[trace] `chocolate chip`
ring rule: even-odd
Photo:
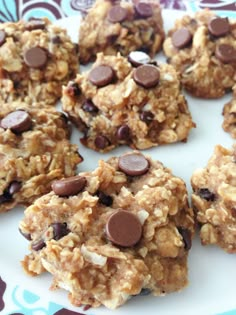
[[[153,14],[152,6],[149,4],[144,2],[140,2],[135,5],[136,14],[137,13],[139,17],[146,18],[151,17]]]
[[[94,144],[95,142],[95,145],[97,148],[102,150],[106,148],[110,143],[108,139],[105,136],[99,135],[95,138]]]
[[[208,188],[201,188],[203,189],[199,189],[198,193],[200,197],[208,201],[214,201],[215,199],[215,194],[207,189]]]
[[[225,63],[236,62],[236,50],[233,46],[226,44],[221,44],[216,46],[215,55],[221,62]]]
[[[11,193],[10,195],[8,191],[4,191],[2,195],[0,195],[0,204],[11,201],[12,200],[12,196]]]
[[[90,82],[98,87],[102,87],[107,85],[111,83],[114,79],[115,75],[113,70],[110,66],[102,65],[100,66],[98,66],[91,70],[89,74],[89,78]]]
[[[41,30],[45,28],[46,24],[44,20],[38,19],[32,19],[32,20],[28,22],[25,26],[25,29],[30,31],[38,29],[42,29]]]
[[[107,16],[108,20],[112,23],[120,23],[124,21],[126,19],[127,15],[127,10],[119,5],[114,5],[109,11]]]
[[[45,50],[39,47],[35,47],[28,49],[24,54],[24,60],[27,65],[31,68],[39,69],[44,67],[46,64],[48,59],[47,54]]]
[[[151,290],[147,288],[143,288],[138,295],[141,296],[145,296],[150,295],[151,291]]]
[[[145,88],[152,88],[156,86],[159,82],[160,74],[157,68],[158,67],[156,67],[152,65],[142,65],[135,69],[133,74],[133,78],[135,82]]]
[[[236,218],[236,207],[232,207],[234,208],[231,208],[231,213],[232,217]]]
[[[230,29],[230,25],[228,19],[229,18],[219,18],[219,17],[211,20],[208,25],[208,29],[211,35],[216,36],[214,37],[219,37],[224,36],[229,33]]]
[[[134,52],[130,52],[129,56],[128,54],[128,59],[131,64],[135,67],[136,67],[140,66],[144,64],[149,64],[147,63],[151,62],[151,57],[150,59],[149,55],[142,51],[132,51]]]
[[[39,240],[33,242],[31,245],[32,250],[37,251],[38,251],[45,247],[46,245],[46,244],[43,239],[39,239]]]
[[[172,42],[175,47],[179,49],[187,47],[191,42],[192,40],[192,35],[188,29],[183,27],[183,28],[180,29],[176,31],[172,34]]]
[[[8,189],[9,194],[12,195],[13,195],[18,192],[21,188],[21,183],[17,181],[12,181],[9,186]]]
[[[61,44],[62,42],[61,38],[59,38],[61,37],[57,35],[52,38],[52,43],[55,44]]]
[[[140,114],[140,119],[146,123],[147,124],[148,124],[152,122],[154,118],[154,114],[152,112],[148,111],[142,111]]]
[[[192,245],[191,234],[191,232],[187,229],[183,227],[178,227],[178,230],[181,235],[183,239],[185,247],[184,245],[184,247],[186,250],[190,250]]]
[[[32,241],[31,234],[30,233],[26,233],[22,232],[22,231],[19,227],[19,231],[23,237],[30,241],[31,239]]]
[[[1,46],[5,43],[6,39],[6,34],[4,30],[0,30],[0,46]]]
[[[61,197],[65,197],[75,195],[82,191],[86,185],[87,181],[85,177],[75,176],[73,177],[72,177],[60,180],[54,181],[52,185],[52,189],[56,195],[60,196]]]
[[[69,82],[68,86],[67,87],[67,92],[70,96],[75,97],[73,96],[78,96],[82,93],[81,92],[80,88],[76,82]]]
[[[107,195],[103,192],[102,191],[98,191],[97,193],[98,199],[99,197],[99,202],[105,205],[105,206],[109,206],[108,207],[112,205],[113,201],[113,198],[111,196]]]
[[[18,110],[10,113],[1,120],[1,127],[5,129],[10,129],[12,132],[17,133],[21,133],[30,129],[32,125],[32,121],[30,115],[26,112],[22,110]]]
[[[136,153],[130,153],[132,154],[127,154],[123,155],[119,158],[118,163],[119,169],[129,176],[137,176],[145,174],[148,171],[149,167],[149,162],[142,154]]]
[[[96,113],[98,112],[98,108],[96,107],[92,101],[92,100],[87,99],[84,103],[83,102],[82,109],[86,112],[92,113]]]
[[[58,222],[56,223],[52,223],[51,226],[53,229],[53,239],[58,240],[65,236],[66,235],[70,233],[70,231],[67,227],[67,224],[66,223],[62,223]]]
[[[115,212],[108,218],[108,220],[106,226],[106,234],[109,240],[116,245],[122,246],[125,247],[129,247],[133,246],[139,242],[142,235],[142,226],[136,215],[128,211],[123,210],[119,210]]]
[[[128,125],[123,125],[119,127],[117,131],[117,139],[120,140],[124,140],[128,141],[130,139],[131,133],[130,129]]]

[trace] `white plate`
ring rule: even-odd
[[[62,308],[64,308],[91,315],[141,315],[145,314],[172,315],[208,315],[217,314],[234,309],[236,315],[236,300],[235,296],[236,278],[235,256],[227,254],[216,247],[201,247],[198,235],[194,241],[189,257],[189,286],[180,293],[175,293],[162,297],[154,297],[150,296],[133,298],[123,306],[113,312],[102,307],[85,311],[81,308],[74,308],[67,299],[67,293],[62,290],[51,292],[49,288],[52,277],[48,274],[32,278],[24,274],[20,265],[20,261],[28,251],[27,249],[28,243],[18,232],[18,223],[23,216],[23,210],[18,208],[7,213],[1,214],[0,243],[0,276],[7,285],[4,295],[5,307],[2,312],[3,315],[9,315],[13,313],[21,313],[25,315],[52,315]],[[216,144],[221,144],[227,147],[231,147],[233,141],[228,134],[224,132],[221,126],[223,119],[221,114],[223,106],[232,96],[228,95],[219,100],[202,100],[186,95],[193,118],[198,127],[191,132],[187,142],[163,146],[144,151],[155,159],[159,160],[172,169],[174,174],[183,178],[186,182],[190,193],[190,178],[192,173],[196,168],[204,166],[211,155]],[[125,146],[103,155],[85,148],[79,142],[80,134],[74,129],[72,138],[72,142],[79,144],[80,152],[84,158],[84,162],[79,167],[79,171],[92,170],[100,159],[106,159],[113,155],[118,155],[130,149]],[[77,41],[77,31],[80,19],[76,16],[58,21],[57,24],[67,28],[74,41]],[[180,17],[184,12],[165,10],[163,13],[166,30],[172,26],[175,19]],[[3,291],[3,282],[0,280],[0,292]],[[162,55],[156,60],[164,60]]]

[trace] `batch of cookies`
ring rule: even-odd
[[[77,306],[84,305],[95,307],[102,305],[112,309],[117,308],[133,296],[151,293],[158,296],[183,289],[188,283],[187,259],[195,229],[198,224],[202,244],[216,244],[229,253],[236,253],[236,147],[228,148],[218,145],[205,168],[194,170],[191,181],[193,192],[190,205],[185,182],[176,176],[164,165],[139,151],[164,144],[186,142],[191,129],[196,127],[181,87],[194,96],[201,98],[221,98],[226,92],[234,91],[232,100],[223,106],[224,121],[222,128],[236,139],[236,21],[219,17],[209,10],[198,12],[192,17],[186,15],[175,22],[175,26],[165,34],[163,27],[162,12],[157,0],[129,2],[125,1],[97,0],[81,22],[78,44],[74,44],[64,30],[45,19],[0,24],[0,164],[0,212],[5,212],[18,205],[27,206],[19,226],[20,233],[29,241],[29,253],[22,262],[23,269],[30,275],[37,275],[47,271],[53,275],[52,289],[63,288],[68,291],[71,303]],[[83,160],[77,145],[70,142],[72,124],[82,132],[81,146],[89,147],[93,160],[93,150],[104,153],[124,144],[134,151],[103,161],[102,154],[98,166],[89,172],[78,173],[77,167]],[[162,49],[168,61],[160,64],[153,59]],[[80,73],[78,65],[92,63],[88,71]],[[61,113],[55,106],[60,99],[62,103]]]

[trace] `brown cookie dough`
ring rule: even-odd
[[[138,50],[143,50],[153,57],[161,48],[164,37],[163,24],[160,7],[158,1],[152,0],[143,2],[141,1],[136,1],[136,4],[129,3],[125,1],[121,1],[97,0],[81,24],[79,34],[80,62],[84,64],[95,59],[97,53],[102,52],[106,55],[115,55],[119,52],[126,57],[131,51]]]
[[[224,105],[223,112],[224,120],[222,126],[225,131],[230,133],[231,136],[235,139],[236,139],[236,84],[233,89],[233,97],[231,101]]]
[[[20,225],[20,231],[30,242],[29,248],[31,253],[25,257],[22,263],[26,272],[32,275],[37,275],[46,270],[53,275],[52,290],[60,287],[69,291],[69,298],[72,303],[78,306],[84,304],[96,307],[102,304],[109,308],[113,309],[123,304],[134,295],[150,292],[156,296],[183,289],[188,284],[188,277],[187,258],[194,230],[194,225],[192,209],[188,205],[187,193],[185,183],[180,178],[173,176],[170,170],[166,168],[158,161],[153,161],[148,157],[134,151],[117,158],[113,157],[106,162],[100,160],[98,168],[93,171],[81,173],[77,176],[64,180],[57,181],[52,185],[53,191],[39,199],[25,211],[25,216]]]
[[[193,189],[192,202],[193,208],[196,214],[196,218],[200,225],[200,236],[203,245],[214,244],[219,246],[229,253],[236,253],[236,161],[235,146],[230,150],[218,145],[217,145],[212,156],[208,162],[207,166],[204,168],[196,170],[193,174],[191,181]]]
[[[211,11],[207,9],[196,13],[194,17],[186,16],[181,19],[176,21],[175,27],[168,32],[168,35],[163,45],[163,48],[168,60],[181,74],[181,81],[186,90],[197,97],[208,98],[218,98],[223,96],[228,90],[232,88],[236,81],[236,21],[225,18],[219,18]]]
[[[63,109],[70,117],[80,130],[84,132],[84,138],[80,140],[83,144],[94,150],[105,152],[111,150],[120,145],[126,144],[135,149],[144,149],[163,144],[186,140],[190,131],[195,125],[192,120],[185,98],[181,92],[179,78],[173,66],[165,64],[158,66],[151,64],[145,64],[135,68],[126,58],[119,55],[115,56],[105,56],[100,52],[90,72],[78,74],[74,81],[69,82],[68,86],[63,88]]]
[[[52,105],[60,98],[62,85],[66,83],[75,76],[78,70],[78,56],[75,44],[72,43],[66,31],[55,25],[53,25],[46,19],[40,19],[27,22],[21,21],[15,23],[9,22],[0,24],[0,102],[10,102],[15,100],[19,100],[30,103],[42,101]],[[3,40],[1,34],[5,34]]]
[[[69,139],[70,133],[70,129],[65,115],[56,111],[53,107],[48,107],[41,103],[28,105],[22,102],[14,102],[6,104],[2,104],[0,108],[0,163],[1,167],[0,174],[0,213],[11,209],[18,204],[28,205],[33,202],[36,198],[50,191],[51,182],[59,178],[71,176],[75,174],[77,164],[82,160],[77,150],[77,145],[70,144]]]

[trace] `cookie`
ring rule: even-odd
[[[137,67],[135,63],[140,63],[148,59],[148,57],[138,61],[132,54],[128,59],[119,55],[115,56],[105,56],[101,53],[98,53],[96,62],[93,65],[91,70],[86,73],[78,74],[75,80],[70,82],[67,86],[63,88],[63,98],[62,96],[63,109],[82,132],[84,132],[84,136],[81,140],[82,143],[93,150],[104,152],[111,150],[120,145],[125,144],[135,149],[144,149],[163,144],[181,141],[186,141],[190,131],[195,125],[192,120],[185,97],[181,92],[179,77],[173,66],[165,64],[158,66],[154,64],[142,64]]]
[[[196,170],[193,174],[191,181],[193,189],[192,202],[193,208],[200,226],[200,236],[203,245],[213,244],[219,246],[229,253],[236,253],[236,197],[236,161],[235,146],[231,149],[227,149],[217,144],[213,154],[204,168]]]
[[[77,164],[81,162],[81,156],[79,155],[77,145],[70,144],[69,139],[70,133],[70,129],[65,115],[56,111],[53,107],[49,107],[43,104],[29,104],[21,102],[13,102],[6,104],[2,104],[0,108],[0,162],[1,166],[0,177],[0,213],[11,209],[18,204],[28,205],[33,202],[36,198],[50,191],[52,181],[59,178],[71,176],[75,174]]]
[[[66,31],[55,25],[53,25],[46,19],[37,19],[27,22],[23,21],[2,23],[0,26],[0,71],[1,75],[0,88],[0,102],[10,102],[16,100],[24,101],[29,103],[42,101],[52,105],[60,98],[62,85],[66,83],[75,76],[78,70],[78,57],[76,45],[72,43]]]
[[[236,21],[225,18],[221,18],[217,16],[211,11],[206,9],[202,11],[197,12],[194,17],[186,16],[176,21],[174,28],[169,31],[163,46],[164,51],[169,61],[181,74],[181,81],[186,90],[195,96],[205,98],[221,98],[226,92],[232,88],[236,81]]]
[[[147,2],[137,1],[135,5],[132,2],[128,3],[124,1],[97,0],[94,5],[89,11],[87,16],[82,20],[79,32],[80,62],[84,64],[94,60],[98,52],[102,52],[106,55],[115,55],[119,52],[126,57],[131,51],[140,50],[144,51],[153,57],[161,48],[164,37],[163,23],[160,6],[157,1],[152,0]]]
[[[224,120],[222,126],[225,131],[229,133],[235,140],[236,138],[236,84],[233,89],[233,97],[231,101],[224,105],[223,112]]]
[[[107,162],[100,160],[98,168],[91,172],[85,172],[65,180],[55,181],[52,185],[52,191],[39,199],[25,211],[25,215],[19,226],[21,232],[30,242],[30,254],[25,257],[22,263],[26,272],[32,275],[40,274],[46,270],[53,275],[52,289],[63,288],[69,291],[69,298],[72,303],[78,306],[85,304],[94,307],[101,305],[113,309],[123,304],[134,295],[151,293],[155,295],[163,295],[167,293],[183,289],[188,284],[187,267],[187,258],[194,230],[193,213],[189,207],[185,183],[159,162],[134,151],[118,157],[112,157]]]

